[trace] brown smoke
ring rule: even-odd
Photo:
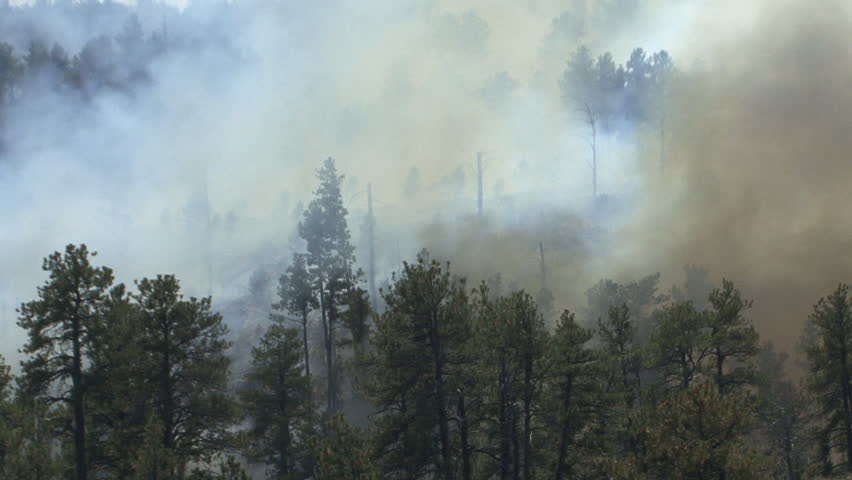
[[[757,25],[746,35],[725,39],[719,47],[708,37],[707,68],[683,75],[676,81],[668,113],[670,129],[663,174],[658,175],[658,154],[648,155],[649,197],[638,220],[622,233],[625,242],[635,242],[636,258],[622,259],[629,269],[662,269],[665,276],[687,263],[702,263],[716,276],[725,276],[737,282],[745,294],[755,300],[753,315],[763,337],[785,348],[794,346],[812,305],[841,281],[852,281],[852,121],[852,25],[848,9],[841,0],[808,4],[804,2],[773,2],[758,15]],[[648,134],[649,152],[656,149],[650,147],[658,138]]]

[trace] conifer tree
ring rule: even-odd
[[[12,417],[11,386],[12,379],[10,366],[5,364],[4,358],[0,354],[0,465],[6,465],[9,461],[13,447],[12,440]],[[4,468],[0,466],[0,473],[3,473]]]
[[[422,252],[415,264],[404,263],[402,272],[385,296],[387,311],[377,319],[376,332],[372,340],[373,353],[370,362],[374,380],[367,385],[369,396],[382,413],[377,421],[378,454],[383,460],[384,474],[388,476],[404,475],[408,478],[420,478],[431,473],[445,479],[454,479],[458,440],[454,419],[457,415],[460,374],[466,357],[462,350],[470,336],[470,309],[463,281],[451,278],[449,271]]]
[[[135,450],[131,459],[131,473],[126,478],[134,480],[166,480],[171,479],[176,468],[176,459],[172,451],[166,448],[162,440],[164,433],[163,427],[157,416],[153,415],[148,418],[139,444]]]
[[[318,307],[318,303],[307,263],[308,258],[306,254],[295,253],[292,258],[292,262],[283,275],[279,278],[278,295],[279,301],[272,306],[277,312],[285,312],[291,315],[295,315],[301,329],[302,341],[304,356],[304,365],[306,376],[310,379],[310,351],[308,338],[309,328],[308,317],[310,312]],[[272,313],[272,319],[279,322],[286,319],[283,313]]]
[[[693,478],[697,479],[742,480],[761,478],[765,468],[765,459],[749,445],[749,434],[754,417],[756,402],[750,394],[736,391],[726,395],[720,395],[711,379],[703,379],[681,390],[671,392],[654,402],[647,402],[633,414],[631,441],[639,446],[626,456],[611,459],[610,478],[626,479]]]
[[[270,466],[269,477],[284,479],[305,478],[309,472],[302,458],[305,447],[299,444],[301,435],[311,423],[310,415],[309,380],[303,371],[301,349],[297,330],[287,328],[280,324],[272,324],[261,339],[259,345],[253,349],[251,365],[240,393],[243,405],[250,421],[249,437],[250,441],[250,457],[261,461]]]
[[[299,225],[299,234],[307,242],[308,262],[318,296],[323,330],[327,382],[326,395],[326,407],[328,413],[335,413],[339,407],[340,394],[339,361],[337,351],[337,333],[345,297],[358,279],[353,269],[355,258],[346,218],[348,212],[343,203],[341,192],[341,183],[344,177],[338,174],[333,158],[327,158],[317,173],[319,184],[314,198],[309,204]]]
[[[71,415],[70,429],[74,454],[75,480],[88,480],[89,471],[86,399],[88,392],[86,364],[90,356],[94,332],[98,330],[104,298],[113,281],[113,273],[108,267],[93,267],[89,259],[97,254],[90,253],[85,245],[67,245],[64,254],[56,252],[45,259],[42,267],[50,276],[43,286],[38,288],[38,299],[23,304],[20,308],[19,325],[28,332],[29,340],[22,351],[30,356],[23,364],[24,378],[28,393],[68,407]]]
[[[592,331],[580,327],[575,321],[574,314],[566,310],[560,317],[550,344],[548,354],[550,366],[549,379],[546,395],[548,412],[546,426],[549,449],[552,453],[553,478],[560,480],[564,478],[577,478],[579,473],[589,471],[588,461],[585,466],[582,461],[591,458],[589,436],[582,433],[593,431],[590,427],[601,414],[602,407],[599,402],[602,397],[599,383],[595,380],[600,370],[600,355],[589,348],[588,344],[592,337]]]
[[[661,370],[664,384],[667,388],[686,389],[693,382],[701,377],[705,369],[705,362],[712,351],[705,326],[706,320],[704,313],[696,310],[691,302],[678,302],[666,306],[659,312],[658,323],[652,339],[651,354],[655,366]]]
[[[619,396],[625,406],[631,406],[638,395],[638,391],[641,385],[640,371],[642,366],[640,349],[636,346],[636,327],[632,321],[630,311],[626,303],[610,307],[608,315],[604,318],[598,320],[598,333],[601,344],[601,351],[605,354],[607,366],[606,370],[605,391]]]
[[[335,415],[329,419],[328,434],[323,439],[316,438],[314,448],[318,451],[317,480],[377,480],[381,477],[372,462],[373,456],[364,432],[352,426],[340,415]]]
[[[841,466],[845,472],[852,472],[852,305],[850,304],[849,287],[841,283],[832,294],[818,300],[808,322],[809,335],[804,339],[803,348],[807,361],[809,373],[806,384],[809,390],[818,403],[820,437],[822,437],[826,446],[822,454],[829,471],[837,467],[830,458],[837,453],[844,461]]]
[[[491,462],[483,461],[486,473],[493,471],[501,478],[509,478],[516,473],[522,478],[530,478],[535,474],[540,456],[536,453],[541,449],[533,445],[533,431],[538,425],[546,364],[548,337],[543,318],[531,296],[523,292],[515,292],[508,296],[490,300],[488,289],[484,283],[476,293],[476,337],[478,348],[474,345],[479,379],[479,400],[487,405],[481,414],[484,425],[494,425],[484,430],[495,440],[481,447],[495,459],[495,466],[486,466]]]
[[[52,413],[50,405],[39,399],[30,399],[16,398],[5,405],[5,412],[0,420],[0,478],[22,480],[59,480],[66,479],[75,466],[68,459],[66,444],[57,441],[56,421],[59,414]]]
[[[104,300],[102,310],[103,319],[93,336],[91,360],[90,391],[88,399],[91,418],[91,430],[97,441],[91,445],[92,462],[101,472],[108,472],[118,478],[130,477],[132,470],[133,454],[142,442],[145,434],[146,420],[150,413],[149,397],[139,392],[149,392],[147,379],[150,373],[145,371],[146,355],[140,342],[143,327],[138,308],[127,293],[124,284],[112,288]]]
[[[758,351],[758,334],[748,319],[743,316],[743,312],[752,306],[752,302],[744,299],[731,281],[723,280],[722,287],[713,290],[709,296],[710,312],[705,318],[708,320],[710,352],[710,360],[712,364],[712,375],[720,393],[725,393],[738,386],[754,383],[755,375],[753,360]]]
[[[227,331],[220,315],[211,311],[211,298],[185,300],[180,293],[179,281],[172,275],[158,275],[154,280],[144,279],[136,283],[139,291],[134,298],[139,307],[145,335],[140,339],[143,350],[147,353],[148,385],[153,397],[153,408],[163,429],[163,446],[176,457],[176,467],[171,477],[178,479],[185,477],[185,466],[190,460],[205,461],[232,447],[230,428],[235,420],[236,414],[233,401],[229,396],[227,383],[229,360],[225,353],[229,345],[224,337]]]

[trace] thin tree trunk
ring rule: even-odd
[[[562,426],[560,434],[560,438],[557,465],[555,476],[555,480],[561,480],[568,474],[567,461],[567,457],[570,440],[571,430],[570,415],[570,411],[572,391],[572,378],[568,376],[565,386],[562,408]]]
[[[438,329],[437,312],[433,311],[431,315],[431,346],[434,363],[435,385],[435,397],[439,425],[440,445],[442,464],[441,470],[443,471],[444,479],[448,480],[452,478],[452,470],[450,454],[449,437],[448,417],[446,409],[446,400],[444,372],[444,362],[439,333]]]
[[[532,408],[533,382],[533,362],[531,352],[527,351],[525,354],[524,365],[524,376],[523,423],[523,468],[524,480],[531,480],[532,476],[531,445],[531,430]]]
[[[785,462],[787,473],[787,480],[797,480],[795,469],[793,463],[792,454],[793,450],[792,433],[789,429],[785,429],[785,443],[784,447],[785,453]]]
[[[716,381],[719,395],[724,394],[724,377],[723,375],[724,355],[721,353],[720,348],[716,347]]]
[[[471,459],[471,455],[472,449],[469,443],[469,421],[467,414],[464,394],[460,392],[458,399],[458,410],[460,421],[460,433],[462,460],[462,480],[471,480],[472,476]]]
[[[160,367],[160,390],[161,412],[163,424],[163,443],[166,448],[171,450],[174,446],[173,441],[174,418],[173,387],[171,383],[171,378],[170,333],[167,326],[164,323],[162,332],[164,337],[163,354]],[[164,318],[163,322],[167,322]]]
[[[500,476],[501,480],[506,480],[509,476],[511,465],[511,447],[510,440],[511,432],[508,415],[508,388],[507,369],[505,356],[505,352],[501,352],[500,363],[500,375],[499,384],[500,392],[498,402],[498,421],[500,428]]]
[[[520,480],[520,465],[521,461],[520,448],[518,436],[518,413],[514,405],[510,407],[512,451],[512,457],[513,463],[512,476],[513,480]]]
[[[79,316],[72,319],[73,340],[72,377],[72,398],[74,417],[74,449],[76,473],[77,480],[87,480],[88,468],[86,446],[86,431],[83,386],[82,371],[82,353],[81,338],[82,334]]]
[[[283,423],[278,426],[282,429],[282,435],[279,444],[279,457],[278,461],[279,465],[279,474],[286,478],[290,473],[290,464],[289,460],[290,452],[290,430],[289,419],[287,416],[287,408],[288,400],[285,388],[286,380],[286,375],[283,369],[283,360],[284,352],[282,351],[283,343],[278,347],[278,409],[279,421]]]
[[[327,413],[331,414],[334,412],[333,389],[333,375],[332,352],[330,343],[332,339],[331,336],[331,330],[328,317],[324,282],[320,279],[320,299],[321,315],[323,327],[325,357],[327,370],[327,392],[326,390]]]
[[[303,312],[302,327],[303,341],[304,351],[305,373],[307,378],[310,379],[311,376],[310,371],[309,350],[308,335],[308,312],[306,308]]]
[[[337,412],[339,409],[339,387],[338,370],[336,350],[336,341],[335,337],[337,314],[336,306],[334,302],[335,294],[333,290],[329,289],[328,315],[329,335],[329,349],[328,353],[329,369],[329,383],[331,395],[332,412]]]
[[[585,112],[587,116],[587,122],[591,131],[591,139],[590,144],[592,152],[592,177],[593,197],[593,201],[597,201],[597,130],[596,126],[595,115],[590,106],[586,104],[585,108]]]

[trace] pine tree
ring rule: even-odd
[[[163,429],[163,446],[175,455],[177,462],[173,478],[183,478],[186,464],[190,460],[203,461],[231,447],[231,434],[229,430],[235,419],[234,403],[228,395],[227,382],[229,359],[224,353],[230,344],[224,339],[226,328],[219,314],[212,312],[210,298],[184,300],[180,293],[178,280],[172,275],[158,275],[155,280],[143,279],[137,282],[139,293],[134,296],[140,310],[144,331],[142,347],[148,354],[146,366],[149,370],[148,387],[153,394],[154,410]]]
[[[711,353],[711,347],[708,338],[705,315],[695,309],[691,302],[679,302],[665,306],[659,313],[658,323],[652,339],[651,352],[654,364],[662,372],[664,384],[669,388],[687,389],[693,381],[700,378],[705,368],[705,361]]]
[[[41,400],[17,398],[7,404],[4,416],[0,421],[0,478],[22,480],[59,480],[68,478],[68,473],[73,470],[73,463],[67,460],[65,444],[57,442],[56,414],[52,413],[50,405]]]
[[[601,344],[601,351],[605,354],[607,367],[605,390],[621,397],[623,404],[628,407],[632,405],[638,394],[641,383],[640,373],[642,365],[640,349],[635,345],[636,327],[631,320],[630,310],[625,302],[619,306],[610,307],[608,315],[603,319],[598,319],[598,333]]]
[[[310,378],[310,351],[308,338],[309,328],[308,317],[310,312],[318,307],[318,303],[307,263],[307,254],[294,253],[291,264],[279,279],[278,294],[279,301],[273,305],[274,310],[297,316],[297,321],[301,329],[304,358],[304,365],[306,376]],[[287,318],[282,314],[273,314],[272,319],[280,322]]]
[[[832,464],[831,457],[836,448],[844,460],[843,469],[848,472],[852,472],[852,306],[850,302],[848,285],[840,284],[834,292],[827,297],[819,299],[809,319],[808,326],[810,335],[804,339],[803,349],[805,354],[810,375],[807,379],[806,385],[818,403],[818,407],[821,435],[827,447],[823,453],[826,464]]]
[[[245,471],[240,463],[233,456],[229,456],[223,461],[219,460],[217,464],[203,467],[195,467],[189,476],[187,480],[252,480]]]
[[[131,476],[133,453],[142,442],[150,409],[149,396],[139,394],[147,391],[146,355],[139,340],[143,337],[143,326],[138,308],[133,302],[123,285],[118,285],[111,290],[104,300],[102,309],[103,319],[93,337],[91,359],[91,370],[88,401],[91,418],[91,430],[97,440],[91,447],[92,456],[91,462],[103,472],[108,472],[118,478],[125,478]]]
[[[536,413],[539,406],[545,363],[545,355],[548,337],[543,318],[531,296],[523,292],[519,292],[511,295],[510,300],[518,337],[518,368],[521,375],[520,392],[523,425],[522,430],[522,454],[523,476],[524,480],[531,480],[536,466],[536,460],[532,443],[533,435],[533,417]]]
[[[167,480],[171,479],[176,468],[176,459],[173,452],[166,448],[162,440],[165,432],[161,423],[157,417],[153,415],[146,422],[141,439],[130,460],[131,464],[130,474],[125,477],[118,477],[134,480]]]
[[[804,478],[805,470],[808,464],[816,465],[809,456],[812,452],[812,436],[808,435],[806,429],[810,420],[808,399],[800,387],[787,377],[785,363],[788,357],[787,352],[777,352],[770,342],[761,347],[756,359],[758,367],[756,389],[757,396],[759,401],[757,417],[764,448],[771,462],[772,474],[774,478],[792,480]]]
[[[546,393],[548,415],[546,424],[549,449],[554,452],[552,457],[553,475],[556,480],[567,478],[577,478],[579,472],[590,467],[581,463],[591,458],[590,427],[601,414],[600,398],[602,397],[599,383],[595,380],[600,370],[600,355],[590,349],[588,345],[593,335],[591,330],[583,329],[577,325],[573,313],[566,311],[560,317],[548,349],[550,368],[548,386]]]
[[[296,329],[289,329],[280,324],[272,324],[252,352],[251,367],[246,375],[245,384],[239,393],[251,425],[249,435],[251,445],[250,456],[271,466],[270,478],[288,479],[303,478],[309,473],[301,458],[303,448],[299,444],[299,431],[311,424],[308,379],[303,371],[301,349]]]
[[[421,253],[416,264],[404,263],[402,272],[385,296],[387,311],[376,320],[376,332],[372,339],[373,352],[370,362],[373,380],[367,387],[370,398],[382,413],[377,421],[377,454],[382,458],[385,476],[403,475],[407,478],[420,478],[431,473],[445,479],[454,479],[457,438],[453,420],[457,415],[460,374],[466,356],[462,350],[470,336],[470,309],[463,281],[452,279],[448,270],[443,269],[438,262],[429,260],[425,253]]]
[[[754,383],[755,373],[752,361],[758,350],[758,334],[748,319],[743,316],[743,312],[752,306],[752,302],[744,299],[731,281],[723,280],[723,287],[712,290],[709,297],[710,312],[707,316],[709,331],[710,360],[712,364],[712,375],[720,393],[725,393],[738,386]]]
[[[348,213],[343,203],[341,192],[341,183],[344,177],[338,174],[333,158],[327,158],[317,173],[320,187],[314,192],[315,197],[309,204],[299,225],[299,233],[307,244],[308,262],[318,294],[323,330],[327,382],[326,401],[328,414],[338,411],[340,396],[340,384],[336,336],[344,298],[357,279],[352,267],[355,263],[354,248],[351,243],[346,217]]]
[[[92,332],[97,331],[101,318],[100,312],[104,298],[113,280],[113,273],[108,267],[92,267],[89,259],[97,254],[90,253],[85,245],[68,245],[63,255],[56,252],[45,259],[42,268],[51,275],[44,285],[38,288],[38,299],[23,304],[19,310],[21,316],[18,324],[28,332],[29,340],[22,351],[31,356],[22,366],[29,391],[54,403],[58,402],[70,407],[72,417],[71,428],[74,453],[75,476],[76,480],[87,480],[89,471],[86,399],[88,391],[85,366],[90,354],[93,339]]]
[[[717,391],[714,383],[708,379],[699,381],[687,388],[669,393],[656,401],[644,403],[642,408],[633,413],[631,439],[638,447],[623,458],[615,458],[609,466],[611,479],[648,479],[670,478],[728,480],[746,480],[764,477],[765,459],[747,444],[756,405],[755,399],[745,392],[733,392],[723,396]]]
[[[12,417],[11,386],[12,379],[10,366],[5,364],[4,358],[0,354],[0,465],[6,465],[9,461],[13,447],[12,442]],[[0,466],[0,473],[3,473],[4,468]]]
[[[475,318],[473,337],[479,340],[473,344],[477,365],[477,389],[482,401],[482,407],[479,416],[483,425],[481,431],[482,438],[479,450],[486,454],[481,463],[480,469],[483,475],[505,479],[510,478],[515,469],[517,455],[513,455],[513,446],[519,445],[517,426],[518,378],[515,325],[505,297],[499,297],[501,286],[499,277],[491,280],[493,290],[483,283],[475,293]]]
[[[489,474],[494,469],[500,478],[508,478],[516,473],[524,478],[531,478],[537,469],[540,457],[537,453],[540,449],[533,445],[533,430],[537,426],[546,366],[545,362],[548,340],[543,318],[531,296],[521,291],[492,301],[487,287],[483,284],[478,291],[476,302],[476,342],[472,342],[478,364],[476,368],[479,379],[479,400],[487,404],[480,423],[493,426],[488,434],[497,441],[483,447],[496,460],[496,465],[484,467]]]
[[[630,321],[635,331],[633,336],[635,345],[643,345],[648,342],[650,336],[652,324],[649,313],[662,303],[667,300],[667,296],[658,293],[660,274],[656,273],[644,277],[638,280],[622,284],[609,279],[603,279],[587,290],[586,294],[588,309],[587,319],[592,323],[596,323],[602,319],[606,321],[612,308],[620,308],[626,304],[629,314]]]
[[[345,419],[339,415],[329,418],[328,435],[321,439],[315,439],[315,449],[318,453],[317,480],[377,480],[381,477],[371,460],[373,456],[366,437],[363,432],[347,423]]]

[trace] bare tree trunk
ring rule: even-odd
[[[590,145],[592,156],[592,179],[593,201],[597,201],[597,128],[595,115],[589,104],[584,104],[584,112],[586,116],[586,122],[590,129]]]

